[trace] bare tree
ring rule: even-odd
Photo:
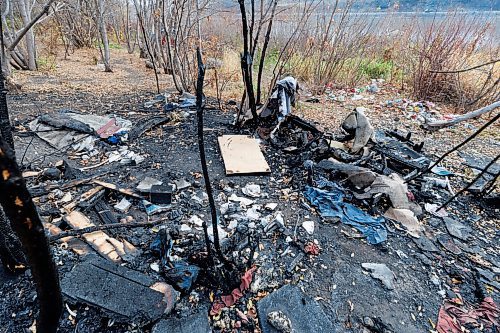
[[[101,53],[101,57],[105,68],[105,72],[112,72],[110,64],[110,55],[109,42],[106,23],[104,18],[105,12],[105,8],[103,0],[96,0],[96,19],[99,32],[100,41],[98,45]],[[100,46],[102,41],[102,47]]]
[[[262,93],[261,91],[264,63],[270,39],[278,1],[272,0],[266,4],[261,0],[258,8],[256,9],[255,0],[250,0],[250,10],[249,14],[244,0],[238,0],[241,17],[241,21],[243,42],[243,51],[241,54],[241,68],[243,80],[245,86],[240,109],[240,113],[244,107],[246,101],[253,117],[258,122],[257,105],[261,103]],[[258,67],[257,84],[257,94],[254,88],[254,60],[259,48],[261,33],[267,24],[266,32],[262,45]],[[258,22],[256,22],[256,10],[260,13]],[[239,123],[239,113],[236,121]],[[250,16],[250,21],[247,17]]]
[[[134,52],[136,44],[137,44],[137,33],[136,31],[134,36],[134,32],[132,28],[134,26],[130,20],[130,4],[129,0],[126,0],[125,11],[123,27],[124,25],[124,36],[127,47],[128,53],[131,54]]]
[[[245,4],[245,0],[238,0],[240,10],[241,14],[242,25],[243,45],[243,52],[241,55],[241,66],[243,75],[243,79],[245,84],[245,94],[248,98],[249,102],[249,106],[254,120],[258,122],[258,117],[256,109],[255,93],[254,90],[253,85],[252,68],[253,60],[252,56],[249,51],[250,46],[249,43],[252,38],[254,5],[254,0],[251,0],[252,6],[252,20],[251,24],[252,28],[249,32],[249,25],[247,19],[247,14]]]
[[[49,0],[39,9],[38,9],[37,2],[33,2],[29,0],[16,0],[14,3],[13,0],[5,0],[4,9],[1,15],[3,32],[2,36],[2,43],[5,47],[6,58],[5,65],[10,64],[17,68],[35,70],[37,69],[36,60],[36,54],[35,37],[33,29],[34,25],[40,22],[44,15],[48,15],[52,4],[56,0]],[[19,31],[16,31],[16,18],[14,12],[17,8],[23,24],[23,26]],[[16,48],[24,37],[26,52],[25,55]],[[10,71],[7,65],[4,70],[8,75]],[[35,15],[32,14],[36,10],[40,11]]]

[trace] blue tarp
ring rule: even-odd
[[[359,208],[351,204],[343,202],[344,192],[339,186],[331,182],[325,181],[319,181],[318,184],[320,188],[307,186],[304,195],[319,211],[322,217],[338,217],[342,223],[352,226],[365,235],[367,240],[371,244],[378,244],[387,240],[387,230],[384,224],[386,220],[382,217],[374,218]]]

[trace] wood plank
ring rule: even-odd
[[[83,235],[83,239],[104,257],[109,259],[115,262],[121,262],[121,257],[118,251],[110,240],[111,237],[102,231],[96,231],[91,233],[85,234]],[[86,216],[80,212],[75,210],[69,214],[64,217],[64,219],[72,228],[76,229],[80,229],[88,227],[94,226]]]
[[[269,173],[271,172],[270,168],[263,155],[257,140],[245,135],[225,135],[218,138],[219,145],[226,169],[226,175],[243,174],[256,174]]]
[[[140,195],[136,194],[133,190],[125,188],[121,188],[114,184],[98,180],[94,180],[93,182],[98,185],[102,186],[108,189],[116,191],[125,195],[140,199],[143,199]]]
[[[78,202],[76,201],[71,202],[64,206],[63,207],[63,208],[67,214],[71,213],[76,207],[80,205],[80,206],[85,208],[85,206],[91,205],[91,202],[97,200],[99,196],[103,195],[104,193],[104,187],[100,186],[96,186],[82,194]]]
[[[94,206],[94,210],[99,216],[104,224],[112,224],[117,223],[119,222],[115,215],[111,212],[111,210],[107,203],[103,200],[101,199],[96,202]]]
[[[42,174],[42,171],[24,171],[22,174],[23,178],[37,177]]]
[[[92,251],[90,247],[86,243],[79,239],[71,236],[60,238],[60,241],[66,243],[70,249],[74,252],[79,255],[86,255]],[[49,223],[44,223],[44,228],[49,231],[51,236],[58,235],[63,232],[60,228],[53,224]]]

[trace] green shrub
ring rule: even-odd
[[[366,60],[361,62],[359,70],[362,75],[367,77],[370,79],[387,79],[390,77],[393,67],[392,61],[386,61],[379,59],[373,60]]]

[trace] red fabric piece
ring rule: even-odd
[[[230,306],[234,305],[243,295],[239,288],[235,288],[230,295],[227,295],[221,296],[221,298],[225,305],[229,307]]]
[[[220,300],[216,300],[212,305],[212,307],[210,311],[210,315],[213,316],[220,314],[221,310],[225,307],[225,304]]]
[[[457,325],[455,319],[448,314],[444,308],[445,307],[441,307],[439,311],[438,317],[438,321],[436,326],[436,330],[440,333],[461,333],[460,325]]]
[[[219,314],[224,307],[229,307],[235,304],[240,298],[244,296],[244,292],[249,288],[253,278],[253,272],[257,269],[254,267],[244,273],[241,279],[240,287],[233,290],[230,295],[224,295],[220,297],[220,300],[216,300],[213,304],[209,314],[213,316]]]
[[[256,267],[254,267],[245,272],[245,273],[241,279],[240,290],[243,291],[247,290],[249,288],[252,281],[254,271],[256,270]]]
[[[304,250],[307,254],[315,255],[319,255],[320,250],[319,246],[312,242],[309,242],[305,245]]]
[[[480,305],[478,309],[485,318],[495,326],[499,326],[499,321],[500,311],[493,299],[492,297],[486,297]]]
[[[221,298],[222,302],[224,303],[226,307],[229,307],[233,305],[236,301],[233,297],[232,295],[222,295]]]
[[[466,325],[471,325],[477,327],[483,326],[489,328],[493,326],[498,326],[498,320],[500,312],[492,297],[486,297],[476,309],[470,305],[461,305],[448,300],[444,302],[443,306],[439,309],[438,320],[436,328],[439,333],[462,333],[461,326]]]

